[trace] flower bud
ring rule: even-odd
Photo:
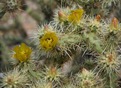
[[[60,10],[58,12],[59,20],[61,21],[65,21],[66,19],[66,15],[62,12],[64,11]]]
[[[102,16],[98,15],[95,17],[96,21],[100,22],[101,18],[101,17]]]
[[[118,26],[118,19],[114,17],[112,20],[112,24],[116,29]]]

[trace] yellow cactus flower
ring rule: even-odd
[[[56,46],[58,42],[58,38],[55,32],[50,31],[46,31],[40,40],[40,44],[42,48],[46,50],[46,51],[51,50]]]
[[[32,49],[28,46],[25,44],[23,43],[19,46],[15,46],[13,50],[15,53],[13,56],[13,57],[21,62],[25,62],[29,59],[32,52]]]
[[[80,21],[83,15],[84,11],[83,9],[75,9],[77,10],[72,10],[68,17],[68,21],[74,23],[74,24],[78,24]]]

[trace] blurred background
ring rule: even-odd
[[[112,3],[102,2],[106,0],[100,0],[0,0],[0,71],[5,71],[3,70],[9,69],[10,65],[9,59],[11,58],[12,49],[14,46],[23,42],[33,47],[35,46],[29,41],[33,32],[37,30],[40,25],[48,23],[52,20],[53,20],[53,16],[55,9],[59,8],[60,7],[71,7],[75,5],[76,4],[81,5],[84,9],[86,14],[91,15],[89,16],[94,16],[98,14],[100,14],[102,18],[110,19],[111,18],[115,16],[116,17],[121,21],[121,13],[120,4],[111,2]],[[106,4],[108,6],[102,6],[102,4]],[[108,1],[110,0],[107,0]]]

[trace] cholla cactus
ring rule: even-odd
[[[25,1],[21,0],[3,0],[5,1],[2,0],[0,3],[2,6],[0,9],[0,16],[1,14],[0,18],[1,17],[7,12],[13,13],[14,12],[18,10],[22,9],[24,3],[23,2]]]
[[[107,83],[110,83],[108,84],[107,85],[111,88],[117,87],[115,86],[117,85],[113,83],[118,80],[117,79],[119,73],[119,69],[121,64],[120,60],[120,56],[116,56],[118,55],[114,52],[109,52],[111,53],[107,53],[104,55],[100,56],[98,60],[97,61],[97,67],[96,67],[98,70],[97,74],[99,75],[100,74],[104,77],[106,77],[103,79],[106,79]]]
[[[16,70],[13,70],[4,74],[3,79],[2,77],[0,87],[3,88],[24,88],[27,84],[27,78],[26,74],[23,74],[21,70],[20,72],[18,69],[14,69]]]
[[[76,83],[77,81],[76,85],[77,87],[75,88],[103,88],[103,86],[101,82],[101,79],[97,76],[96,75],[94,72],[86,70],[87,69],[83,68],[81,73],[78,73],[76,76]],[[75,83],[74,82],[74,84],[75,84]]]
[[[38,54],[40,53],[40,56],[45,56],[50,58],[51,57],[56,57],[57,55],[60,56],[58,55],[62,56],[63,54],[67,54],[65,55],[69,56],[68,52],[66,52],[76,45],[81,42],[81,36],[79,35],[70,33],[66,34],[62,32],[60,32],[56,29],[54,29],[54,27],[50,25],[45,25],[44,27],[40,28],[39,32],[37,33],[33,39],[37,46]]]
[[[114,52],[110,52],[112,53],[106,53],[106,54],[99,57],[100,59],[97,60],[97,64],[99,65],[96,65],[100,67],[100,72],[104,70],[105,70],[105,71],[107,74],[115,72],[117,73],[117,72],[119,68],[121,63],[120,62],[120,56],[116,56],[118,55]],[[111,71],[113,72],[108,72]]]
[[[56,82],[60,83],[60,79],[64,76],[63,75],[61,71],[61,69],[59,69],[56,67],[49,67],[51,68],[46,67],[45,71],[43,73],[45,77],[45,80],[47,80],[51,82]]]
[[[57,48],[59,40],[59,39],[58,35],[56,31],[53,27],[54,26],[48,25],[44,25],[46,26],[42,26],[38,31],[38,33],[36,33],[33,39],[34,41],[37,46],[38,53],[37,51],[37,53],[41,56],[52,57],[57,55]]]
[[[120,21],[115,17],[111,20],[104,19],[103,14],[99,13],[94,16],[95,13],[90,13],[94,15],[93,16],[87,15],[88,11],[86,7],[83,8],[75,3],[73,6],[63,7],[57,9],[54,16],[53,20],[49,23],[40,27],[33,37],[33,41],[35,44],[35,50],[23,43],[19,46],[15,46],[13,50],[14,51],[13,56],[19,63],[15,68],[19,67],[19,70],[16,70],[5,75],[2,79],[1,84],[0,82],[1,87],[10,88],[28,88],[26,87],[35,88],[117,88],[117,81],[119,77],[120,66],[121,66],[120,52],[119,47],[120,49],[121,34]],[[93,7],[99,9],[99,8],[104,9],[102,4],[99,3],[104,3],[111,2],[108,4],[111,4],[118,1],[111,0],[106,2],[98,0],[72,0],[85,5],[95,6]],[[18,0],[7,0],[7,11],[11,12],[15,11],[19,9]],[[28,62],[30,62],[28,66],[23,66]],[[81,72],[79,72],[79,68],[83,68]],[[30,85],[26,86],[26,83],[30,83]],[[28,76],[28,81],[26,77]],[[87,69],[84,68],[89,68]]]

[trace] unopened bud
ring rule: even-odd
[[[56,75],[56,71],[57,72],[55,67],[51,68],[51,73],[52,75]]]
[[[113,60],[114,59],[112,54],[109,54],[111,55],[107,55],[109,56],[107,57],[109,62],[112,62]]]
[[[47,25],[45,25],[44,28],[45,31],[48,31],[49,30],[49,26]]]
[[[112,21],[111,25],[115,28],[118,28],[118,23],[119,23],[117,18],[115,16],[112,20]]]
[[[62,12],[64,11],[60,10],[58,12],[59,20],[61,21],[65,21],[66,19],[66,15]]]
[[[102,16],[98,15],[95,17],[98,22],[100,22],[101,18],[101,17]]]

